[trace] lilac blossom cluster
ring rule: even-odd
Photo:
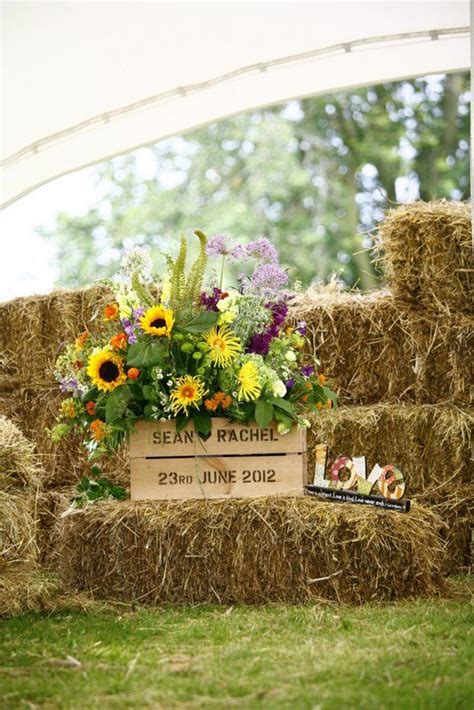
[[[122,326],[127,336],[128,344],[135,344],[137,341],[137,332],[139,329],[139,321],[140,317],[144,314],[146,308],[140,307],[132,310],[130,319],[125,318],[121,319]]]
[[[63,393],[70,393],[76,396],[80,396],[86,392],[88,388],[80,384],[76,378],[65,377],[58,379],[60,387],[60,391]]]

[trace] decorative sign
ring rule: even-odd
[[[271,495],[300,496],[304,495],[304,481],[306,474],[306,430],[295,428],[287,435],[280,435],[274,424],[263,430],[255,424],[243,425],[234,423],[222,418],[214,418],[211,436],[205,441],[196,435],[191,422],[182,432],[176,432],[174,419],[164,422],[139,422],[130,439],[131,469],[131,500],[151,499],[226,498],[250,497]]]
[[[334,500],[365,504],[407,512],[410,506],[410,501],[400,501],[404,494],[406,489],[403,473],[393,464],[389,464],[382,467],[377,463],[367,477],[366,456],[360,457],[339,456],[329,469],[329,478],[325,479],[328,466],[328,445],[316,445],[316,458],[313,485],[306,487],[306,494],[322,496]]]

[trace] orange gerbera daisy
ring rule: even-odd
[[[80,333],[78,337],[75,340],[75,349],[78,350],[82,350],[90,335],[88,331],[83,331],[85,332]]]
[[[106,321],[110,321],[116,319],[119,314],[119,305],[116,303],[110,303],[105,306],[104,311],[104,320]]]
[[[120,333],[111,337],[109,342],[112,348],[119,350],[125,349],[127,345],[127,337],[125,333]]]
[[[101,420],[97,419],[90,423],[90,432],[92,437],[95,441],[100,442],[106,435],[106,424]]]
[[[86,412],[90,415],[92,416],[95,413],[96,405],[93,401],[90,401],[86,403],[85,408]]]

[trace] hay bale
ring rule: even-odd
[[[9,566],[16,565],[20,562],[33,562],[37,557],[36,528],[35,519],[32,512],[33,502],[30,496],[24,495],[14,495],[8,492],[0,491],[0,574],[4,573]]]
[[[436,593],[441,587],[442,552],[437,530],[442,523],[435,514],[417,505],[406,515],[352,506],[327,503],[308,498],[294,499],[261,498],[250,500],[100,503],[65,517],[62,522],[60,569],[65,584],[75,590],[87,590],[97,597],[154,604],[164,602],[191,603],[235,603],[300,602],[323,599],[354,603],[397,599]]]
[[[474,317],[463,313],[454,313],[450,315],[425,312],[410,312],[410,329],[415,346],[416,358],[416,402],[429,402],[450,401],[461,404],[472,404],[472,384],[474,380],[474,359],[468,355],[474,348]]]
[[[9,388],[20,385],[35,386],[51,385],[54,381],[53,374],[55,360],[65,345],[72,341],[77,334],[86,329],[93,331],[100,327],[101,319],[97,317],[104,302],[107,298],[107,292],[102,286],[69,291],[55,291],[48,295],[19,298],[0,304],[0,318],[2,325],[0,332],[0,350],[3,362],[3,372],[0,378],[0,388]]]
[[[379,227],[381,257],[391,290],[397,299],[408,304],[446,312],[461,310],[472,311],[472,293],[473,279],[470,206],[466,204],[441,200],[427,203],[417,202],[400,206],[387,212],[384,220]]]
[[[342,403],[366,403],[383,400],[415,400],[415,363],[416,357],[405,311],[399,307],[391,295],[385,292],[376,292],[365,295],[354,293],[329,292],[324,294],[319,291],[308,290],[300,295],[292,307],[291,316],[295,321],[306,320],[312,353],[316,354],[321,363],[321,371],[331,378],[332,384]]]
[[[75,492],[74,487],[70,487],[59,490],[47,490],[40,493],[37,500],[36,508],[37,533],[36,537],[38,549],[38,562],[45,568],[54,569],[57,565],[56,557],[59,538],[59,529],[60,517],[63,512],[69,508],[71,499]]]
[[[4,416],[0,416],[0,491],[19,489],[25,491],[37,488],[39,481],[39,469],[33,446],[25,437],[17,426]]]
[[[472,360],[466,357],[474,329],[474,318],[463,313],[452,316],[431,312],[422,312],[406,308],[388,292],[376,292],[364,295],[327,290],[309,289],[299,295],[290,310],[293,321],[306,320],[311,352],[316,354],[321,363],[321,370],[330,378],[342,404],[367,404],[382,401],[432,403],[447,401],[465,404],[471,402]]]
[[[63,398],[56,385],[36,389],[20,388],[13,393],[0,391],[0,412],[14,421],[24,432],[34,445],[41,468],[40,472],[41,484],[44,488],[60,489],[77,483],[82,476],[90,474],[90,465],[87,460],[87,453],[82,443],[82,437],[78,434],[68,437],[57,443],[52,442],[47,430],[54,426],[59,406]],[[127,450],[122,450],[99,463],[105,475],[121,485],[129,486],[129,466]]]
[[[22,613],[54,609],[54,601],[60,590],[60,584],[57,578],[39,571],[36,567],[27,567],[22,565],[16,569],[11,569],[5,574],[0,575],[0,616],[12,616]]]
[[[449,572],[457,571],[469,565],[469,533],[473,494],[471,471],[471,434],[474,422],[473,410],[437,405],[409,405],[384,403],[372,406],[342,407],[334,412],[324,412],[311,418],[312,425],[308,438],[309,479],[314,475],[314,448],[317,443],[328,443],[331,460],[342,454],[358,456],[366,454],[370,471],[375,463],[397,463],[406,476],[409,497],[418,497],[424,504],[434,508],[441,516],[447,525],[444,535],[448,553],[447,558]]]

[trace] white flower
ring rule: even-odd
[[[272,388],[272,392],[275,397],[284,397],[287,391],[287,389],[285,385],[282,381],[278,379],[273,383]]]
[[[295,362],[297,358],[296,353],[292,350],[288,350],[285,355],[286,360],[289,362]]]
[[[134,247],[125,253],[121,264],[122,270],[126,275],[130,276],[137,271],[144,280],[149,280],[153,264],[148,247]]]
[[[277,429],[278,433],[282,435],[288,434],[290,431],[291,430],[289,426],[288,426],[282,422],[280,422],[279,424],[278,422]]]

